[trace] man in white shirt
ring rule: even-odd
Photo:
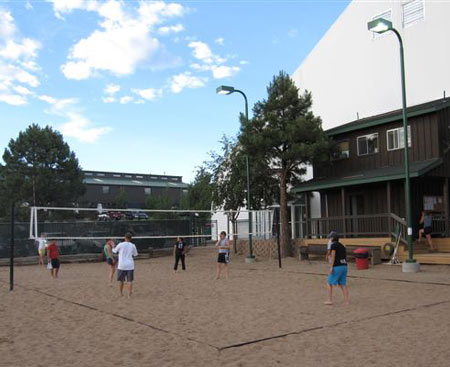
[[[113,253],[118,253],[118,280],[120,283],[120,292],[122,297],[123,295],[124,282],[127,281],[128,285],[128,298],[131,298],[132,290],[132,285],[134,278],[134,259],[138,254],[136,247],[131,241],[132,237],[131,233],[126,233],[125,235],[124,242],[120,243],[112,249]]]

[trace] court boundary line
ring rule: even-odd
[[[130,317],[122,315],[117,313],[105,311],[95,307],[75,301],[70,300],[47,292],[41,290],[37,288],[22,285],[15,283],[15,287],[19,287],[29,291],[32,291],[46,296],[52,298],[74,305],[81,307],[106,315],[114,317],[143,326],[147,327],[156,331],[163,332],[163,333],[182,338],[191,342],[206,346],[216,350],[216,351],[220,351],[220,347],[214,345],[203,341],[197,340],[188,336],[181,335],[172,331],[168,330],[149,324],[145,322],[136,320]],[[9,284],[8,282],[2,281],[2,283]]]
[[[303,329],[299,331],[295,331],[249,341],[233,344],[228,345],[224,347],[219,347],[219,352],[230,349],[238,348],[267,341],[279,339],[294,335],[299,335],[314,331],[323,330],[338,327],[344,325],[356,323],[363,321],[367,321],[371,320],[390,316],[409,312],[424,308],[434,307],[439,305],[446,304],[450,303],[450,300],[446,300],[430,304],[422,305],[417,306],[395,311],[391,311],[383,314],[375,315],[364,318],[357,319],[345,321],[333,324],[319,326]]]
[[[385,278],[365,277],[354,275],[347,275],[347,278],[358,279],[374,280],[385,281],[399,282],[403,283],[416,284],[430,285],[445,286],[450,287],[450,283],[435,282],[421,281],[416,281],[404,279]],[[285,270],[281,270],[285,273],[298,274],[308,275],[321,276],[323,277],[329,275],[324,273],[307,272],[301,271]],[[244,269],[246,268],[233,268],[233,270],[250,271],[266,271],[275,272],[280,270],[259,269],[253,268]]]

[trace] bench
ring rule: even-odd
[[[300,260],[309,260],[309,255],[325,256],[327,252],[327,244],[310,244],[306,246],[300,246]],[[364,246],[361,248],[367,249],[369,254],[369,258],[372,265],[376,265],[381,263],[381,251],[380,247],[372,246]],[[362,247],[361,246],[351,245],[347,245],[346,248],[347,258],[354,258],[353,250],[357,249]]]

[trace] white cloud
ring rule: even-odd
[[[114,84],[108,84],[104,89],[104,93],[109,95],[113,95],[118,92],[119,92],[121,88],[120,85]]]
[[[224,46],[224,38],[222,37],[218,37],[220,38],[217,38],[214,42],[217,44],[221,46]]]
[[[116,98],[111,96],[106,96],[108,97],[102,97],[103,102],[106,103],[112,103],[116,102]]]
[[[188,44],[188,48],[189,47],[193,49],[193,56],[199,60],[209,64],[213,62],[214,60],[214,56],[210,48],[206,43],[199,41],[193,41]]]
[[[132,102],[134,98],[131,96],[124,96],[120,98],[120,104],[126,104]]]
[[[245,60],[241,60],[239,63],[242,65],[246,65],[249,64],[249,61]]]
[[[14,85],[13,90],[19,94],[24,96],[28,95],[32,95],[34,93],[27,88],[22,86],[15,86]]]
[[[236,66],[228,66],[222,65],[220,66],[214,66],[212,69],[213,77],[216,79],[222,79],[228,77],[230,77],[236,75],[240,70],[240,68]]]
[[[162,1],[150,2],[140,2],[137,9],[128,10],[126,2],[110,0],[106,2],[76,0],[72,2],[68,0],[53,0],[54,14],[59,17],[76,9],[96,12],[103,19],[99,24],[100,28],[96,30],[86,38],[80,40],[70,49],[67,62],[61,66],[61,70],[68,79],[85,79],[105,71],[120,76],[133,74],[137,67],[145,61],[149,61],[161,48],[159,40],[152,35],[157,32],[154,28],[170,18],[183,16],[185,10],[182,5],[174,3],[169,4]],[[160,27],[161,32],[177,32],[182,30],[183,26],[179,24],[171,27]]]
[[[46,102],[50,104],[55,104],[57,101],[58,100],[50,96],[46,95],[40,95],[42,96],[38,96],[37,98],[42,101]]]
[[[97,141],[100,137],[107,133],[111,131],[111,127],[102,127],[98,128],[90,127],[91,123],[88,119],[81,115],[75,112],[68,112],[67,115],[68,121],[62,124],[59,128],[61,132],[64,136],[74,138],[82,142],[89,143],[93,143]]]
[[[32,10],[33,8],[33,7],[29,0],[25,3],[25,8],[28,10]]]
[[[205,86],[208,79],[200,77],[194,76],[189,72],[186,72],[175,75],[169,79],[170,87],[173,93],[177,94],[181,92],[184,88],[192,88],[190,89],[199,88]]]
[[[171,33],[178,33],[183,31],[184,30],[184,26],[181,24],[176,24],[178,25],[168,26],[159,27],[158,32],[160,35],[167,35]]]
[[[0,38],[5,39],[11,37],[15,34],[16,30],[16,25],[15,27],[14,19],[11,14],[10,12],[0,9]]]
[[[49,114],[59,116],[67,120],[57,127],[65,137],[74,138],[82,142],[89,143],[93,143],[112,130],[110,127],[92,127],[92,123],[88,118],[83,115],[78,106],[78,100],[75,98],[67,98],[59,100],[53,97],[46,95],[42,95],[37,98],[48,103],[51,107],[44,112]]]
[[[27,103],[27,99],[24,96],[15,94],[0,94],[0,101],[8,104],[14,106],[18,106],[23,105]]]
[[[0,8],[0,101],[15,106],[19,106],[27,103],[27,97],[34,93],[24,86],[17,86],[18,82],[33,88],[37,87],[40,83],[38,77],[32,73],[40,69],[34,60],[37,58],[37,52],[41,46],[39,42],[30,38],[25,38],[20,36],[13,17],[10,12]]]
[[[0,49],[0,57],[7,59],[16,60],[22,57],[27,59],[28,58],[32,58],[37,56],[37,51],[40,47],[40,43],[34,40],[28,38],[24,38],[21,42],[17,42],[11,39],[7,40],[6,45]]]
[[[143,99],[149,101],[153,101],[162,96],[163,92],[162,89],[159,89],[149,88],[147,89],[133,89],[132,91],[138,95]]]
[[[190,66],[193,70],[200,72],[211,71],[214,79],[222,79],[228,77],[234,76],[239,72],[241,68],[237,66],[233,66],[223,65],[227,62],[229,58],[235,58],[229,55],[225,57],[220,56],[213,53],[210,48],[206,43],[199,41],[192,41],[187,45],[192,49],[192,53],[195,58],[201,62],[192,63]]]

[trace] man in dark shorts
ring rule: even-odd
[[[339,242],[339,235],[336,231],[332,231],[328,236],[332,240],[330,254],[331,260],[329,266],[329,274],[327,278],[327,299],[325,303],[327,305],[333,305],[332,297],[333,287],[338,285],[341,289],[344,297],[345,304],[348,304],[347,273],[346,248]]]
[[[436,252],[437,250],[433,245],[431,234],[432,234],[432,216],[431,212],[423,211],[422,210],[422,215],[420,220],[419,233],[419,241],[422,242],[424,235],[427,240],[427,242],[430,248],[429,251],[432,252]]]
[[[124,242],[119,243],[112,251],[117,254],[118,252],[118,280],[120,283],[120,293],[122,297],[123,295],[124,282],[126,281],[128,285],[128,298],[131,298],[133,286],[134,274],[134,259],[138,254],[136,247],[131,241],[132,237],[131,233],[126,233],[125,235]]]
[[[51,277],[53,278],[57,278],[60,266],[59,255],[59,250],[57,244],[58,243],[55,240],[51,241],[47,248],[47,253],[48,261],[51,265]]]
[[[177,241],[177,242],[174,246],[174,254],[175,260],[174,271],[176,272],[178,268],[178,264],[181,259],[181,261],[183,270],[186,270],[185,262],[185,258],[186,244],[183,238],[178,236]]]

